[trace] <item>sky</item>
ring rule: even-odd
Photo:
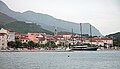
[[[107,35],[113,33],[120,32],[120,0],[1,0],[6,3],[9,8],[15,11],[20,12],[24,12],[29,10],[39,13],[47,14],[52,16],[58,19],[60,19],[73,22],[80,23],[89,23],[96,27],[103,35]]]

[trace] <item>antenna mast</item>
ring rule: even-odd
[[[80,23],[80,33],[81,37],[80,35],[81,43],[83,43],[82,40],[82,23]]]
[[[91,46],[92,44],[92,32],[91,23],[90,25],[90,36]]]

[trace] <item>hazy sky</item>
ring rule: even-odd
[[[56,18],[65,20],[79,23],[83,23],[84,21],[84,23],[88,22],[92,24],[94,26],[104,35],[120,31],[120,0],[1,0],[4,2],[9,6],[9,8],[15,11],[23,12],[29,10],[36,12],[47,14],[54,16]]]

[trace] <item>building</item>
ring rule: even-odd
[[[8,43],[7,38],[7,34],[5,33],[0,33],[0,50],[3,49],[5,49],[7,46],[7,41]]]
[[[15,32],[9,32],[8,35],[8,42],[13,41],[15,41]]]
[[[17,32],[15,32],[15,40],[16,40],[20,41],[21,37],[21,34]]]
[[[13,41],[15,41],[15,32],[12,31],[12,29],[6,28],[1,28],[0,33],[6,33],[8,37],[8,39],[7,37],[8,42]]]
[[[7,43],[11,41],[15,41],[15,31],[14,33],[11,29],[7,28],[1,28],[0,31],[0,50],[2,47],[2,49],[7,47]]]
[[[66,33],[62,35],[66,41],[67,40],[70,39],[72,36],[72,34]]]
[[[23,43],[27,43],[31,40],[30,39],[26,38],[21,38],[20,42],[21,41]]]
[[[20,38],[18,39],[23,43],[27,43],[31,40],[29,39],[27,34],[16,34],[16,38]]]
[[[109,46],[113,45],[113,41],[112,38],[82,38],[82,43],[87,44],[91,44],[92,42],[93,45],[100,46]],[[75,42],[73,43],[81,42],[81,38],[70,38],[69,41],[69,43]]]

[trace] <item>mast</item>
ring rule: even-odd
[[[73,37],[73,27],[72,29],[72,39]]]
[[[91,46],[92,44],[92,32],[91,23],[90,25],[90,36]]]
[[[82,23],[80,23],[80,34],[81,36],[80,35],[81,45],[82,43]]]
[[[74,45],[73,34],[73,27],[72,29],[72,37],[73,43]]]

